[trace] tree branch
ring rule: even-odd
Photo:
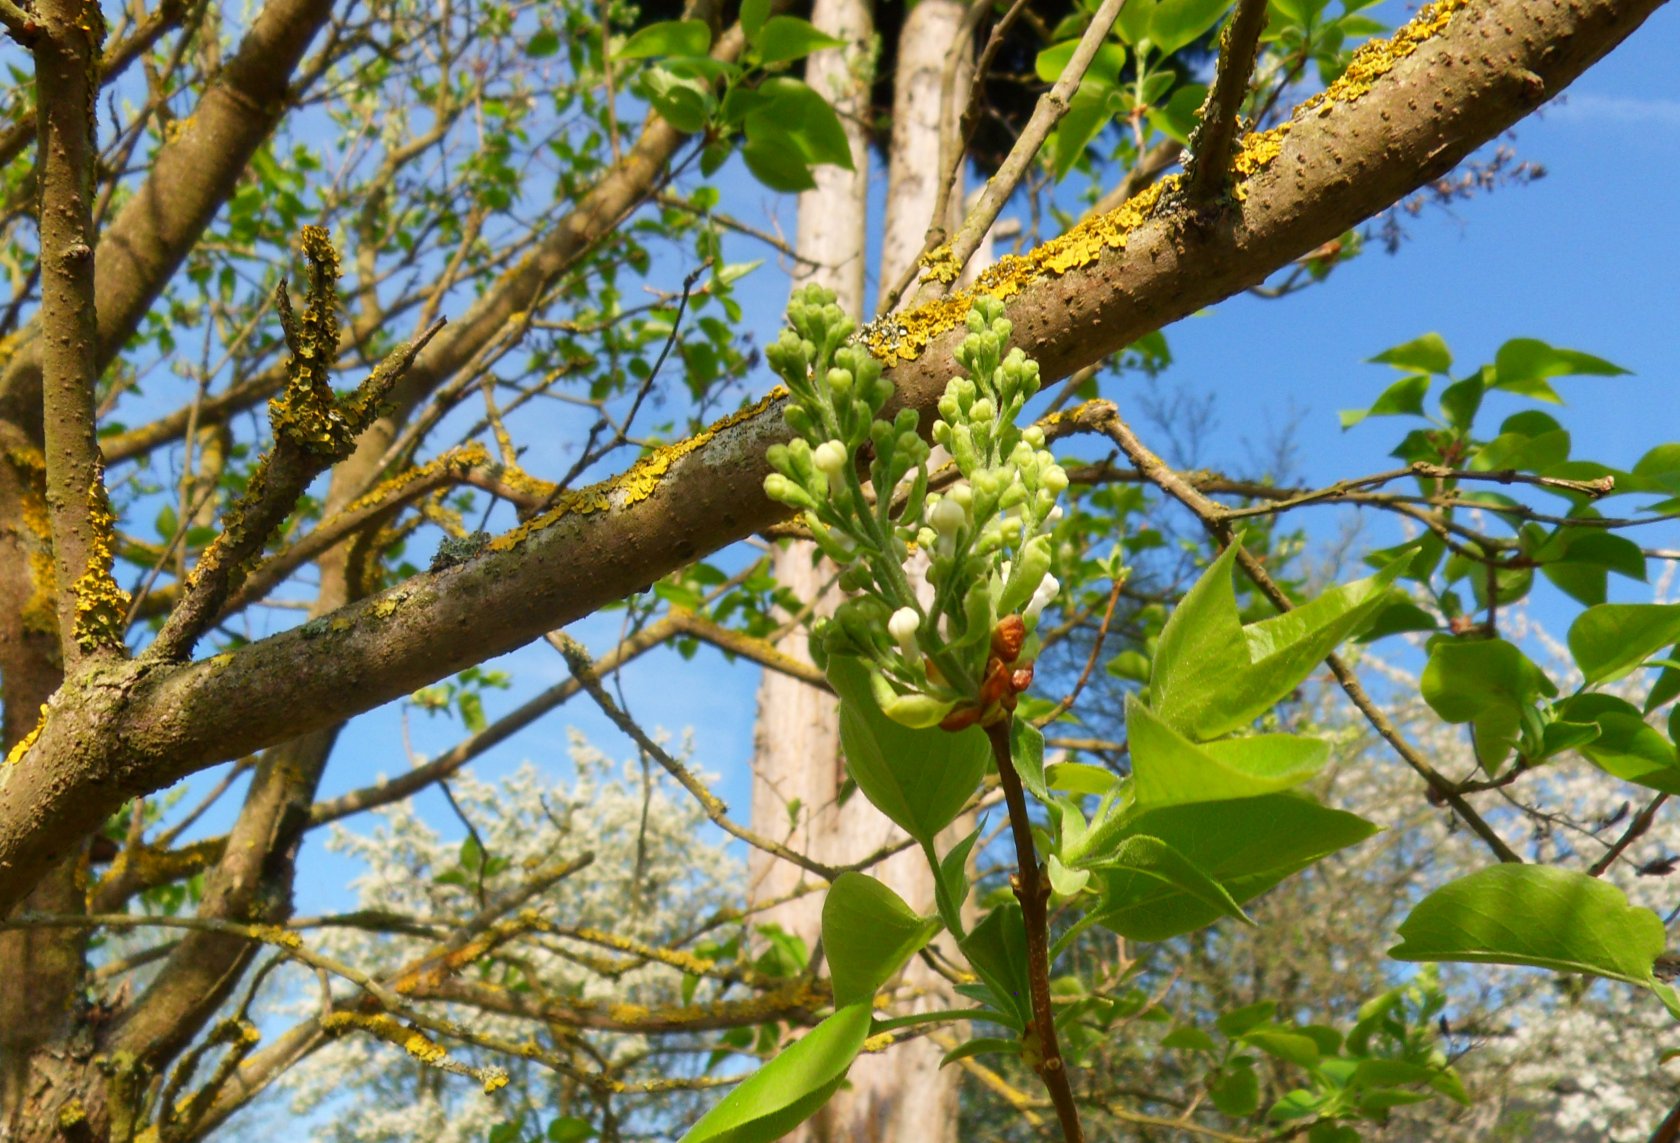
[[[97,367],[101,370],[112,361],[233,189],[251,157],[289,108],[287,85],[311,40],[331,15],[332,0],[269,0],[257,15],[237,53],[206,90],[192,114],[180,120],[182,131],[158,151],[148,176],[100,238],[95,288],[98,318]],[[37,321],[0,376],[0,417],[35,431],[41,424],[41,321]]]
[[[1039,99],[1027,123],[995,175],[989,180],[946,249],[928,255],[935,263],[927,267],[915,303],[927,301],[957,279],[1042,148],[1049,133],[1068,111],[1069,103],[1124,6],[1126,0],[1103,0],[1056,83]],[[913,273],[922,266],[919,259],[906,272]]]
[[[93,198],[97,148],[94,103],[97,86],[95,70],[105,23],[96,5],[79,0],[46,0],[40,5],[36,47],[38,174],[40,189],[39,230],[43,269],[40,321],[55,332],[41,352],[47,502],[57,585],[60,645],[68,674],[85,658],[123,654],[122,628],[111,624],[112,612],[127,603],[111,576],[114,520],[110,510],[95,433],[95,388],[100,370],[95,305]]]
[[[0,775],[0,910],[11,908],[53,861],[135,793],[157,789],[192,771],[361,712],[572,621],[721,546],[761,531],[787,515],[762,495],[766,446],[786,439],[778,402],[769,399],[677,445],[654,451],[622,476],[570,495],[554,510],[493,541],[487,553],[458,567],[423,575],[332,614],[326,628],[296,628],[206,662],[155,669],[126,668],[92,686],[60,695],[33,745]],[[1187,227],[1173,217],[1149,218],[1138,201],[983,273],[976,289],[1004,295],[1017,340],[1051,382],[1176,319],[1239,291],[1439,174],[1557,91],[1638,27],[1659,0],[1492,0],[1443,14],[1433,6],[1399,34],[1408,51],[1391,50],[1392,67],[1303,110],[1282,128],[1248,140],[1241,157],[1243,206],[1211,227]],[[966,290],[873,329],[870,344],[890,363],[897,405],[930,412],[944,388],[969,302]]]
[[[1268,0],[1240,0],[1222,34],[1216,76],[1199,113],[1199,122],[1191,139],[1183,186],[1188,206],[1195,211],[1214,205],[1222,194],[1230,168],[1232,149],[1238,138],[1239,124],[1238,112],[1245,97],[1268,14]]]
[[[1453,782],[1435,770],[1405,738],[1369,696],[1351,668],[1334,652],[1324,658],[1345,694],[1385,740],[1502,862],[1520,863],[1521,859],[1463,797]],[[1146,478],[1183,504],[1224,547],[1232,543],[1232,529],[1224,509],[1194,489],[1140,441],[1116,412],[1110,421],[1109,435]],[[1251,554],[1239,547],[1236,560],[1243,571],[1280,612],[1292,611],[1294,604]]]

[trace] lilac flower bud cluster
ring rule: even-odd
[[[850,338],[854,327],[828,291],[812,286],[794,295],[787,328],[765,356],[791,392],[783,413],[795,439],[768,451],[767,495],[798,509],[820,549],[840,567],[840,585],[853,595],[812,636],[819,661],[840,652],[869,660],[884,710],[911,725],[933,725],[983,692],[994,630],[1007,617],[1018,616],[1028,634],[1060,590],[1052,569],[1051,529],[1061,513],[1055,501],[1068,484],[1066,474],[1047,451],[1042,430],[1015,423],[1040,384],[1037,364],[1007,344],[1012,327],[995,298],[976,301],[968,317],[969,333],[955,355],[966,376],[953,377],[939,403],[933,438],[952,454],[954,472],[940,470],[941,491],[930,493],[929,446],[917,433],[917,415],[906,408],[888,420],[882,413],[894,390],[875,358]],[[914,549],[927,553],[926,571],[911,571]],[[912,580],[925,574],[931,603]],[[1020,657],[1028,664],[1037,641],[1031,640]]]

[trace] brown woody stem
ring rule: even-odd
[[[1019,867],[1011,885],[1023,911],[1027,943],[1029,988],[1033,1017],[1033,1030],[1039,1042],[1039,1057],[1033,1066],[1049,1093],[1067,1143],[1083,1143],[1084,1138],[1066,1064],[1061,1056],[1051,1003],[1048,907],[1050,888],[1038,865],[1022,782],[1013,764],[1010,743],[1012,716],[985,726],[1005,796]]]

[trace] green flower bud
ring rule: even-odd
[[[817,506],[816,500],[802,487],[781,473],[773,473],[766,476],[764,482],[764,489],[767,496],[774,500],[794,507],[814,510]]]

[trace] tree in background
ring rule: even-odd
[[[774,1051],[784,1027],[816,1024],[836,998],[793,940],[701,936],[658,925],[604,962],[568,921],[525,906],[579,872],[566,845],[532,867],[478,838],[438,884],[473,888],[448,926],[358,912],[328,924],[391,936],[357,965],[288,930],[299,852],[311,830],[450,782],[475,755],[582,691],[722,829],[831,885],[858,874],[734,822],[690,767],[637,725],[610,687],[612,668],[663,643],[704,641],[812,678],[770,645],[777,585],[756,555],[709,564],[707,555],[786,520],[790,507],[762,495],[767,446],[791,440],[776,398],[700,427],[736,403],[753,359],[724,234],[751,231],[707,182],[734,155],[769,189],[802,190],[824,166],[857,166],[841,120],[789,67],[830,43],[813,25],[755,2],[727,12],[702,2],[632,34],[628,12],[560,6],[265,3],[239,24],[213,6],[128,7],[45,0],[0,9],[35,81],[15,88],[3,138],[10,296],[0,368],[0,664],[8,761],[0,781],[0,956],[16,984],[0,991],[0,1102],[13,1138],[193,1138],[210,1132],[279,1077],[345,1036],[468,1077],[494,1098],[509,1076],[491,1057],[530,1060],[571,1085],[557,1116],[504,1130],[623,1132],[624,1099],[715,1085],[734,1051]],[[1039,74],[1057,84],[961,227],[925,242],[905,311],[867,330],[897,405],[932,421],[975,295],[997,297],[1046,380],[1081,374],[1156,329],[1304,257],[1321,269],[1353,226],[1456,163],[1559,89],[1635,28],[1651,6],[1438,3],[1349,62],[1343,43],[1370,28],[1280,3],[1268,41],[1278,63],[1249,84],[1263,6],[1239,5],[1205,94],[1179,57],[1225,16],[1224,4],[1130,3],[1040,22]],[[1475,438],[1471,385],[1443,397],[1448,426],[1413,443],[1423,519],[1446,531],[1444,577],[1483,583],[1485,621],[1441,591],[1433,620],[1458,636],[1422,680],[1437,715],[1477,725],[1479,760],[1500,790],[1547,756],[1579,747],[1610,773],[1664,789],[1662,752],[1596,694],[1548,722],[1547,686],[1491,634],[1523,571],[1548,562],[1592,606],[1589,576],[1617,558],[1512,507],[1520,540],[1464,535],[1451,503],[1468,471],[1524,471],[1543,489],[1592,499],[1596,475],[1551,475],[1538,421]],[[328,797],[323,786],[347,719],[402,696],[457,712],[470,737],[394,778]],[[1052,175],[1105,170],[1119,192],[1088,222],[947,292],[1041,152]],[[1117,532],[1132,510],[1098,466],[1083,511],[1068,513],[1067,601],[1037,604],[1073,628],[1107,613],[1085,601],[1119,565],[1084,560],[1078,537]],[[1098,433],[1224,542],[1237,518],[1194,482],[1164,466],[1108,407],[1089,404],[1043,431]],[[571,675],[492,723],[483,717],[484,658],[546,635]],[[650,1010],[631,1002],[582,1021],[573,976],[529,971],[553,955],[607,980],[656,963],[686,976]],[[1669,642],[1665,613],[1570,641],[1589,684],[1623,675]],[[1492,791],[1446,777],[1401,743],[1407,761],[1494,854],[1517,856],[1469,799]],[[1527,345],[1476,382],[1527,391],[1594,362]],[[1073,1071],[1099,1033],[1130,1017],[1092,976],[1093,995],[1063,1004]],[[256,1027],[280,986],[274,957],[311,969],[316,1007],[274,1031]],[[653,584],[626,607],[624,638],[595,661],[559,628]],[[1428,345],[1393,356],[1408,372],[1380,412],[1413,411],[1441,359]],[[615,1054],[623,1036],[676,1033],[668,1069]],[[559,461],[521,443],[555,433],[555,406],[571,412],[577,448]],[[1053,1074],[1043,1030],[988,1049]],[[1447,696],[1493,667],[1513,685],[1466,705]],[[1315,62],[1337,83],[1291,114],[1298,79]],[[163,792],[203,772],[204,807],[172,807]],[[188,832],[223,797],[240,801],[224,831]],[[1251,577],[1276,610],[1292,596],[1249,560]],[[1194,144],[1182,179],[1156,182],[1184,140]],[[1306,1055],[1252,1023],[1229,1034]],[[1032,838],[1016,831],[1017,874],[1037,869]],[[1104,1108],[1123,1096],[1097,1079],[1078,1098]],[[107,953],[103,934],[139,931],[147,941]],[[1275,128],[1239,140],[1240,108]],[[1325,1125],[1375,1109],[1317,1106]],[[1086,890],[1066,864],[1061,904]],[[1662,488],[1661,457],[1633,475]],[[1437,938],[1422,955],[1463,952]]]

